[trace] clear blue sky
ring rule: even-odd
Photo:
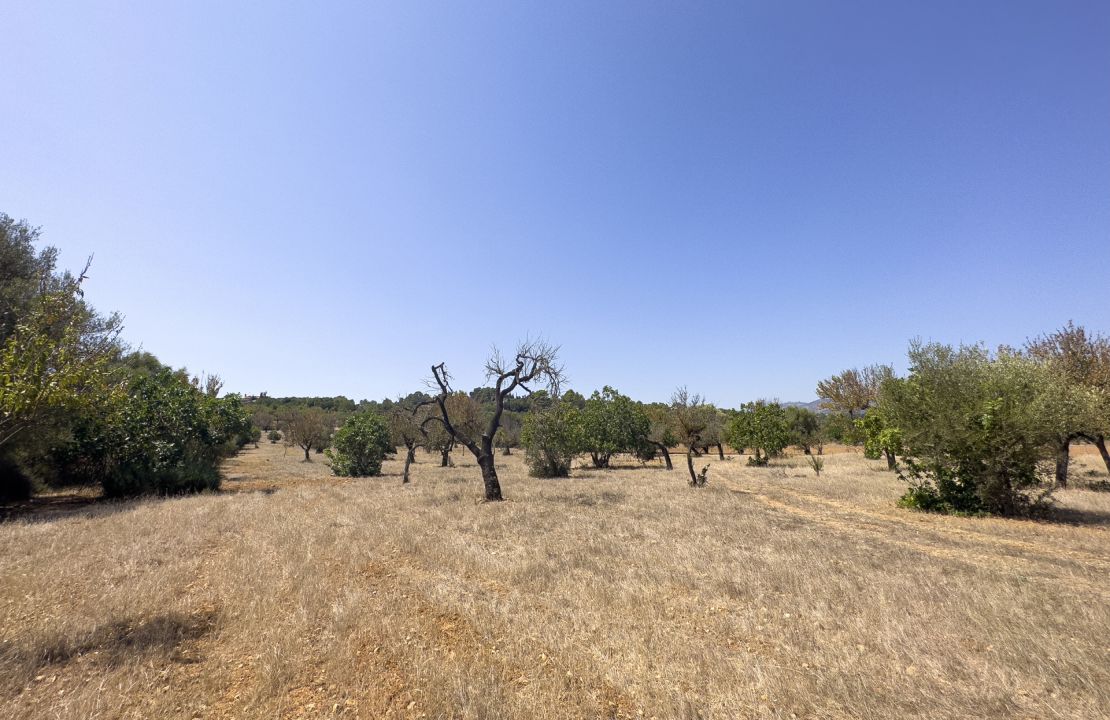
[[[465,390],[479,384],[481,364],[491,342],[507,348],[529,333],[560,343],[573,386],[585,392],[608,383],[639,399],[665,399],[681,384],[727,406],[757,397],[811,400],[817,379],[854,365],[903,361],[909,338],[1015,344],[1071,320],[1110,333],[1110,2],[739,2],[230,3],[226,2],[6,3],[1,9],[0,210],[40,225],[69,267],[96,253],[88,295],[97,307],[126,315],[126,339],[174,365],[223,374],[229,390],[381,398],[418,388],[431,363],[446,360]]]

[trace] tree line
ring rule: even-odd
[[[819,474],[825,442],[858,444],[907,482],[903,506],[942,512],[1019,514],[1034,511],[1049,499],[1052,488],[1068,485],[1070,448],[1075,441],[1094,444],[1110,472],[1110,340],[1071,324],[1012,349],[911,342],[908,375],[899,378],[887,364],[847,370],[816,384],[824,413],[759,399],[735,409],[720,408],[680,387],[667,403],[640,403],[607,385],[587,396],[566,388],[557,347],[539,341],[522,342],[510,356],[494,351],[485,363],[486,384],[465,393],[454,388],[452,375],[443,363],[431,365],[427,389],[400,398],[357,402],[345,397],[289,398],[222,396],[219,376],[200,377],[166,366],[150,353],[131,350],[120,339],[121,317],[100,314],[83,299],[88,265],[76,274],[59,269],[54,247],[38,249],[40,230],[0,213],[0,499],[25,498],[38,487],[99,483],[108,496],[199,491],[218,487],[220,460],[262,435],[301,449],[307,462],[313,453],[327,453],[337,475],[378,475],[386,455],[404,452],[402,482],[408,482],[417,449],[424,448],[449,466],[453,449],[464,449],[476,458],[487,501],[503,498],[495,457],[522,447],[529,472],[536,477],[566,477],[579,456],[602,471],[620,454],[645,463],[659,458],[672,471],[671,450],[684,448],[689,485],[705,486],[714,457],[724,460],[726,445],[748,456],[749,465],[764,466],[790,446],[800,447]]]

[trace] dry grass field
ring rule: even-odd
[[[1110,494],[1078,489],[1059,494],[1058,522],[938,517],[901,511],[893,505],[902,487],[891,474],[854,453],[829,454],[820,480],[795,457],[768,469],[747,468],[741,458],[712,462],[709,488],[691,490],[681,469],[627,467],[606,471],[579,469],[569,481],[528,479],[519,455],[503,459],[501,473],[508,502],[482,505],[477,467],[460,451],[450,469],[421,456],[412,485],[399,485],[399,462],[389,461],[383,478],[347,480],[330,477],[322,455],[305,465],[296,452],[265,443],[228,462],[226,491],[210,496],[66,507],[0,523],[0,718],[1097,718],[1110,716]],[[1076,453],[1076,483],[1099,478],[1097,456]]]

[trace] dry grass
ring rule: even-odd
[[[830,455],[819,481],[798,457],[766,470],[711,458],[710,488],[690,490],[681,469],[578,470],[570,481],[526,479],[519,457],[506,458],[501,470],[508,503],[480,504],[478,469],[460,453],[452,469],[423,458],[409,487],[399,485],[398,462],[388,462],[384,479],[331,479],[321,457],[307,465],[282,447],[263,444],[228,463],[229,491],[221,495],[88,506],[66,515],[0,524],[0,717],[25,718],[354,718],[733,718],[1095,718],[1110,716],[1110,494],[1075,489],[1060,496],[1068,523],[933,517],[894,509],[900,486],[890,473],[852,453]],[[1080,453],[1076,475],[1095,470],[1097,459]]]

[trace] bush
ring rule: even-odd
[[[572,461],[582,448],[582,415],[570,402],[557,402],[548,408],[534,410],[526,416],[522,432],[522,442],[525,448],[525,458],[531,476],[545,478],[569,476]]]
[[[272,444],[279,442],[282,438],[281,434],[278,430],[274,429],[267,432],[267,438]]]
[[[390,438],[390,432],[387,423],[378,415],[367,412],[351,415],[335,434],[327,454],[331,461],[334,474],[340,476],[363,477],[380,475],[382,463],[386,455],[396,452]]]
[[[244,423],[248,428],[250,420],[235,396],[223,399],[209,398],[195,388],[181,374],[165,369],[152,375],[136,377],[132,380],[126,396],[107,420],[89,429],[89,439],[95,447],[104,449],[102,485],[107,496],[122,496],[146,493],[173,494],[219,489],[219,461],[236,448]]]
[[[1031,493],[1047,477],[1042,462],[1051,456],[1052,425],[1045,422],[1045,389],[1052,386],[1043,378],[1044,369],[1036,363],[1007,350],[994,355],[977,346],[954,348],[937,344],[913,344],[910,351],[911,373],[907,379],[888,381],[879,402],[885,422],[901,431],[907,467],[899,473],[910,485],[900,505],[933,512],[1019,514],[1030,512],[1042,500]]]

